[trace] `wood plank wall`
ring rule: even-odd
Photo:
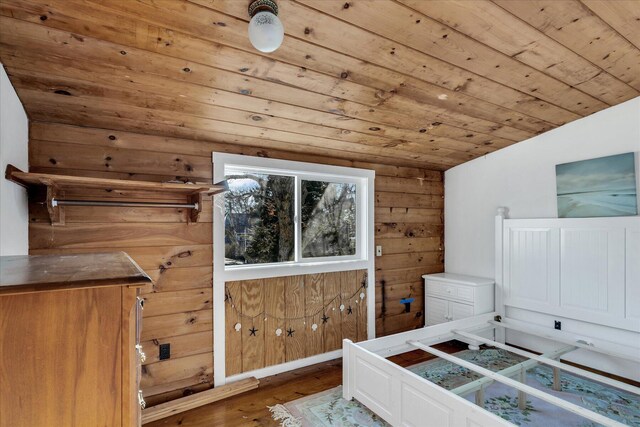
[[[226,283],[226,372],[228,376],[336,350],[341,348],[343,338],[359,341],[367,339],[367,307],[359,294],[366,293],[367,270],[358,270],[310,275],[301,275],[268,279],[232,282]]]
[[[211,152],[216,151],[372,169],[376,171],[376,195],[375,212],[376,244],[383,246],[383,256],[376,258],[376,333],[383,335],[423,326],[423,295],[422,274],[443,271],[443,185],[441,172],[352,161],[192,139],[178,139],[161,136],[43,122],[31,122],[29,158],[31,171],[152,181],[185,180],[197,182],[212,182]],[[30,247],[32,254],[93,252],[123,250],[130,254],[155,280],[155,287],[146,291],[142,340],[147,359],[143,369],[142,386],[147,401],[151,405],[209,387],[212,382],[212,209],[206,209],[201,222],[187,225],[186,212],[180,209],[105,208],[66,207],[66,226],[50,227],[41,206],[31,204]],[[284,303],[284,310],[287,317],[313,311],[312,296],[306,294],[306,306]],[[295,358],[304,348],[315,345],[327,348],[326,344],[304,341],[295,346],[285,346],[285,360]],[[162,343],[171,343],[171,360],[158,361],[158,345]],[[289,279],[278,286],[295,287],[303,279]],[[409,313],[399,299],[414,297]],[[264,357],[281,361],[282,353],[273,353]],[[101,197],[123,197],[121,193],[102,193]],[[285,292],[286,298],[303,298],[295,292]],[[326,298],[317,294],[316,305]]]

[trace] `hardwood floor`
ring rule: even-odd
[[[145,425],[149,427],[173,426],[190,427],[211,427],[262,426],[278,426],[277,422],[273,421],[267,407],[288,402],[338,386],[342,381],[342,367],[341,358],[262,379],[258,389],[215,403]],[[402,366],[409,366],[435,357],[423,351],[413,351],[389,358],[394,362]],[[466,349],[466,344],[455,341],[434,346],[448,353],[452,353]]]

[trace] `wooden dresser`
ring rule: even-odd
[[[98,426],[138,426],[140,422],[140,407],[138,390],[141,353],[137,347],[140,322],[139,288],[152,281],[124,252],[103,254],[24,256],[0,257],[0,427],[69,426],[87,427]]]

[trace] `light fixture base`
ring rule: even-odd
[[[263,11],[267,11],[277,16],[278,14],[278,6],[274,0],[254,0],[249,3],[248,9],[248,13],[251,18],[259,12]]]

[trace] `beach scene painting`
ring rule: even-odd
[[[576,218],[622,216],[633,216],[638,214],[636,170],[634,152],[556,165],[557,205],[559,218]]]

